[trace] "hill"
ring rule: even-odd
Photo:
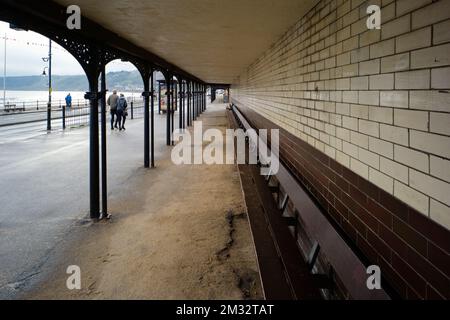
[[[120,91],[130,91],[143,90],[143,85],[141,77],[137,70],[129,72],[125,71],[120,72],[113,72],[107,73],[107,87],[110,89],[116,89]],[[27,91],[46,91],[48,87],[48,77],[44,76],[21,76],[17,77],[6,77],[6,90]],[[54,75],[52,78],[52,86],[54,91],[88,91],[88,82],[86,76],[82,75],[72,75],[66,76]],[[0,87],[2,87],[3,81],[3,77],[0,77]]]

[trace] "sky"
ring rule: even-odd
[[[16,31],[9,28],[9,24],[0,21],[0,77],[3,77],[4,71],[5,33],[6,35],[6,65],[7,77],[12,76],[19,76],[42,75],[44,68],[49,65],[42,60],[43,57],[48,57],[49,49],[49,39],[41,35],[31,31]],[[84,74],[83,70],[79,64],[73,57],[73,56],[57,44],[53,42],[52,47],[52,73],[55,75],[79,75]],[[124,71],[132,71],[136,70],[131,64],[119,61],[114,61],[107,66],[107,72]]]

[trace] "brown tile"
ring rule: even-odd
[[[325,154],[319,151],[319,152],[316,153],[315,158],[323,164],[329,167],[330,157],[329,157]]]
[[[340,177],[337,177],[336,179],[336,183],[342,191],[348,194],[349,192],[349,183],[344,179]]]
[[[435,300],[433,301],[440,300],[445,300],[445,298],[441,295],[433,288],[429,285],[427,285],[427,292],[426,299],[429,300]]]
[[[393,227],[393,231],[409,245],[419,252],[424,256],[427,256],[427,242],[425,238],[420,234],[409,226],[404,222],[394,217]]]
[[[399,256],[404,257],[406,257],[407,253],[407,244],[396,234],[390,229],[389,229],[383,225],[380,225],[379,234],[380,237],[384,242],[390,246],[392,250],[396,252]]]
[[[355,212],[354,212],[362,222],[366,224],[368,228],[370,228],[374,233],[378,233],[379,225],[380,224],[377,219],[376,219],[366,210],[363,207],[359,206],[357,211]]]
[[[322,207],[323,208],[327,210],[328,208],[328,199],[323,193],[319,192],[316,194],[316,198],[319,203]],[[323,187],[322,190],[323,188],[322,192],[323,192],[327,189]]]
[[[311,168],[311,172],[314,178],[320,182],[321,184],[326,185],[327,185],[328,181],[329,181],[325,175],[317,169],[313,168]]]
[[[379,266],[380,266],[383,277],[388,281],[390,286],[403,298],[406,298],[407,294],[407,286],[405,280],[401,277],[397,271],[393,269],[391,264],[386,261],[383,256],[380,256],[379,261]]]
[[[392,251],[390,247],[379,238],[379,236],[370,230],[368,230],[367,233],[367,240],[370,245],[377,251],[379,255],[383,256],[388,262],[391,261],[391,257]]]
[[[436,268],[427,260],[419,254],[413,250],[409,248],[406,261],[413,267],[415,271],[423,277],[428,282],[442,295],[448,299],[450,299],[450,279],[447,277]]]
[[[358,183],[357,187],[369,197],[375,200],[379,200],[379,196],[380,188],[375,185],[372,183],[361,177],[358,178]]]
[[[335,200],[335,209],[346,219],[348,219],[348,210],[346,206],[337,198]]]
[[[370,245],[368,241],[358,234],[357,237],[357,245],[358,247],[363,253],[368,260],[372,264],[378,265],[378,259],[379,255],[375,249]]]
[[[420,295],[424,297],[426,296],[426,282],[411,266],[398,256],[394,253],[392,256],[392,267],[399,273],[409,286],[413,287],[416,292]]]
[[[349,169],[345,167],[342,168],[343,173],[343,177],[351,184],[356,185],[358,184],[358,178],[357,174],[352,171]]]
[[[405,204],[390,194],[389,194],[383,190],[380,190],[380,199],[379,204],[394,214],[395,216],[404,221],[407,222],[408,220],[409,207]]]
[[[389,228],[392,228],[393,224],[393,218],[392,213],[383,207],[377,202],[371,198],[369,198],[367,207],[368,211],[382,223]]]
[[[341,192],[342,192],[340,188],[333,182],[330,181],[328,187],[331,193],[336,197],[340,198],[341,196]]]
[[[353,214],[349,212],[349,222],[355,229],[358,233],[365,237],[367,233],[367,226],[357,217]]]
[[[350,211],[354,213],[358,212],[360,210],[360,206],[354,201],[352,197],[346,194],[342,194],[342,198],[341,199],[344,204],[348,209]]]
[[[328,212],[334,221],[340,225],[342,225],[342,216],[334,207],[330,207],[328,211]]]
[[[428,260],[439,269],[448,277],[450,277],[450,254],[446,253],[441,249],[430,242],[428,242]]]
[[[331,181],[336,181],[337,175],[330,167],[323,167],[323,174]]]
[[[410,210],[409,216],[409,222],[412,227],[430,240],[436,245],[440,247],[449,254],[450,250],[450,232],[427,217],[420,213],[414,210]]]
[[[406,299],[408,300],[415,301],[420,300],[424,300],[425,298],[425,296],[422,296],[417,293],[412,287],[407,287],[407,295]],[[426,296],[426,291],[425,294]]]
[[[348,220],[344,219],[342,219],[342,226],[343,230],[347,236],[351,239],[354,244],[356,244],[357,234],[356,230],[355,229],[350,223]]]
[[[341,176],[342,174],[342,170],[343,166],[341,164],[334,160],[331,160],[330,162],[330,166],[333,171],[338,175]]]
[[[360,205],[364,208],[368,207],[367,206],[367,195],[362,192],[355,186],[354,185],[350,185],[349,188],[349,195]]]

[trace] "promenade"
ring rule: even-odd
[[[148,171],[142,167],[143,120],[129,121],[126,133],[108,132],[109,180],[109,205],[113,218],[110,222],[93,223],[88,220],[88,127],[49,134],[44,133],[1,145],[8,152],[0,154],[0,164],[3,168],[0,181],[1,194],[0,227],[5,239],[0,245],[2,276],[0,280],[0,295],[4,298],[28,297],[50,299],[116,298],[151,299],[192,299],[199,298],[224,299],[257,298],[261,296],[253,245],[245,213],[239,179],[235,166],[174,166],[170,158],[171,148],[165,147],[165,115],[156,115],[156,168]],[[206,126],[226,130],[225,105],[215,104],[200,118]],[[66,286],[68,265],[79,265],[82,272],[82,291],[69,291]],[[234,244],[225,255],[219,253],[230,241],[231,236]],[[230,214],[235,216],[230,226]]]

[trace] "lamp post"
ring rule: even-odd
[[[5,33],[4,44],[4,67],[3,86],[3,98],[4,108],[6,111],[6,76],[7,70],[6,72],[7,64],[7,33]]]
[[[49,53],[48,57],[41,58],[44,62],[48,62],[48,67],[44,68],[43,76],[44,75],[45,77],[45,69],[49,68],[48,69],[48,73],[49,77],[48,86],[49,93],[47,109],[47,131],[51,131],[52,130],[51,125],[51,113],[52,93],[52,40],[49,40]]]

